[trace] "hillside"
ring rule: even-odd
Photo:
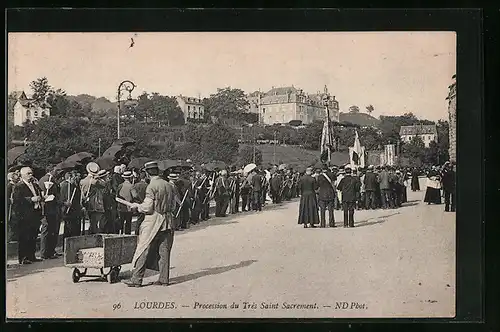
[[[381,121],[374,117],[368,114],[359,112],[353,113],[355,112],[350,112],[348,113],[340,113],[340,122],[346,122],[358,125],[362,127],[367,126],[371,126],[378,127]]]
[[[93,96],[85,94],[81,94],[76,96],[67,96],[67,100],[75,101],[82,105],[89,105],[93,113],[94,112],[98,112],[105,111],[103,112],[113,111],[117,111],[117,103],[109,101],[107,98],[103,97],[97,98]]]
[[[297,146],[286,146],[276,145],[276,163],[299,164],[307,166],[316,161],[319,160],[320,155],[319,151],[308,150]],[[269,144],[255,146],[262,152],[263,162],[264,164],[269,163],[273,163],[274,146]],[[333,154],[332,159],[333,164],[340,165],[345,164],[349,162],[349,156],[347,152],[337,152]],[[241,143],[240,148],[246,145],[242,144]]]

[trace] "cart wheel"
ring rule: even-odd
[[[110,284],[114,283],[118,280],[119,270],[118,268],[112,268],[108,275],[108,281]]]
[[[73,283],[77,283],[80,280],[81,274],[78,268],[74,268],[73,272],[72,273],[72,279]]]

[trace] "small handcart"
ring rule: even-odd
[[[99,277],[111,283],[118,281],[118,276],[122,265],[127,264],[132,262],[137,244],[137,235],[100,234],[71,237],[65,238],[64,249],[64,262],[66,267],[73,268],[72,276],[72,280],[75,284],[83,277]],[[100,275],[94,275],[86,273],[88,269],[100,269]],[[105,273],[105,269],[110,269],[106,272]]]

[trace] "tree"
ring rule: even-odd
[[[409,159],[411,164],[417,164],[424,161],[425,145],[420,136],[414,136],[410,142],[402,144],[402,148],[401,155]]]
[[[349,107],[349,112],[352,113],[359,113],[360,110],[358,106],[354,105],[353,105]]]
[[[33,93],[32,95],[32,99],[39,104],[41,104],[45,102],[50,93],[51,93],[55,90],[49,85],[48,80],[46,77],[42,77],[35,80],[30,83],[30,89],[31,87]]]
[[[366,109],[369,114],[371,114],[374,110],[374,109],[373,105],[369,104],[371,105],[366,106]]]
[[[199,148],[202,153],[204,158],[206,161],[215,160],[223,161],[227,163],[231,163],[237,155],[239,144],[236,135],[227,127],[220,124],[214,124],[206,128]]]
[[[205,113],[207,117],[214,116],[218,118],[234,118],[239,116],[247,111],[249,106],[249,103],[243,90],[237,89],[232,89],[229,87],[218,89],[216,94],[212,94],[209,98],[205,98],[203,101],[205,108]]]
[[[238,164],[244,166],[251,163],[254,163],[254,150],[253,146],[250,146],[246,145],[248,146],[244,146],[239,150],[238,159]],[[262,151],[257,148],[255,148],[255,164],[260,165],[262,162]]]
[[[124,114],[133,115],[136,120],[143,121],[153,121],[161,124],[166,123],[172,126],[180,125],[184,125],[184,114],[179,106],[175,97],[164,96],[157,93],[148,94],[146,91],[137,98],[137,105],[125,111]]]

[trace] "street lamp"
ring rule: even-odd
[[[133,91],[136,86],[135,85],[132,81],[128,80],[124,80],[119,84],[117,97],[118,103],[117,126],[117,138],[120,139],[120,121],[121,101],[121,95],[123,91],[127,91],[128,93],[127,100],[132,100],[131,96],[131,92]]]
[[[323,97],[323,105],[325,108],[326,113],[326,117],[328,132],[327,130],[329,146],[327,151],[328,155],[328,163],[330,163],[331,159],[331,153],[332,145],[334,144],[333,137],[331,130],[330,117],[329,105],[330,103],[330,96],[326,87],[325,85],[325,91]]]

